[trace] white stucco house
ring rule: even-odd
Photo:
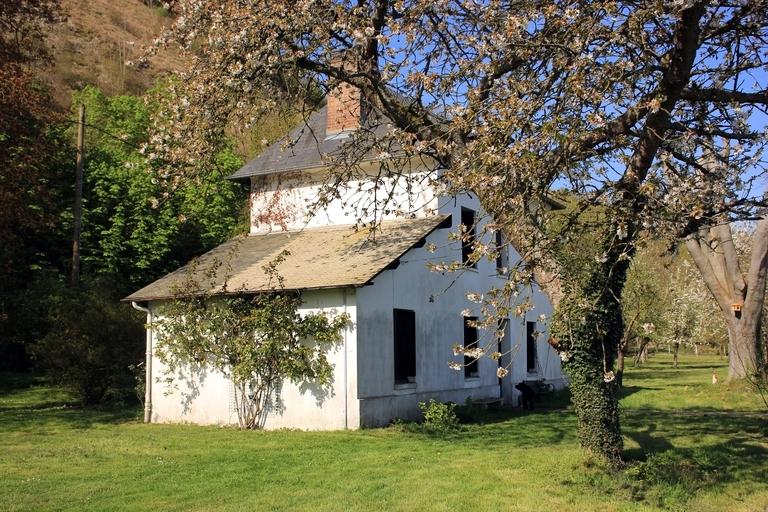
[[[414,419],[419,415],[417,403],[431,399],[464,403],[466,399],[500,399],[507,404],[517,404],[515,384],[525,380],[545,380],[560,388],[565,384],[558,355],[547,343],[546,325],[538,317],[551,314],[551,305],[539,289],[521,290],[520,301],[529,299],[535,307],[519,316],[510,315],[497,350],[505,355],[498,362],[487,357],[467,362],[460,372],[449,368],[449,361],[466,362],[452,353],[453,344],[498,343],[495,337],[468,324],[480,307],[467,301],[467,293],[482,293],[505,284],[503,269],[521,258],[513,249],[506,250],[495,262],[484,259],[458,274],[431,271],[427,264],[466,260],[468,247],[448,236],[460,226],[488,222],[476,197],[469,193],[456,196],[441,196],[428,184],[440,171],[420,160],[403,172],[416,179],[388,176],[394,206],[385,214],[374,238],[368,230],[354,227],[355,213],[349,211],[352,202],[343,194],[314,216],[307,215],[326,177],[328,156],[341,148],[349,134],[361,126],[360,100],[350,89],[339,89],[300,127],[287,136],[292,144],[276,143],[230,178],[251,183],[251,227],[249,236],[228,242],[202,256],[195,268],[230,254],[227,289],[256,294],[271,287],[261,268],[285,249],[290,254],[278,267],[286,289],[300,292],[306,312],[348,313],[353,323],[343,334],[343,342],[329,351],[328,358],[334,368],[333,383],[324,393],[287,382],[280,387],[264,423],[265,428],[338,429],[384,425],[396,418]],[[213,371],[200,375],[178,374],[173,388],[162,382],[163,370],[152,349],[156,332],[147,331],[147,421],[216,424],[237,423],[231,381]],[[184,267],[125,298],[148,313],[150,322],[186,271]],[[369,158],[361,168],[372,177],[380,175],[382,159]],[[364,177],[348,189],[358,195],[373,194]],[[496,375],[499,365],[508,368],[509,374],[501,379]]]

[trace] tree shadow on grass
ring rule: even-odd
[[[458,430],[432,431],[416,423],[403,424],[397,427],[414,435],[431,437],[434,441],[462,445],[472,449],[486,449],[490,446],[502,447],[502,446],[531,448],[575,442],[575,416],[569,411],[552,410],[544,411],[525,411],[518,409],[507,408],[496,411],[485,411],[471,422],[462,424]]]
[[[768,437],[768,422],[763,414],[750,411],[724,411],[712,408],[691,408],[674,410],[644,409],[625,411],[623,418],[623,433],[640,446],[625,450],[625,457],[630,466],[629,472],[642,484],[662,495],[665,489],[670,492],[675,489],[689,500],[698,490],[722,487],[730,483],[738,482],[746,488],[764,485],[768,464],[768,449],[765,444]]]
[[[83,407],[68,393],[58,388],[48,385],[44,379],[28,374],[12,374],[6,373],[0,375],[0,431],[44,431],[50,428],[64,428],[83,429],[90,428],[96,424],[117,423],[135,420],[138,414],[137,406],[133,404],[108,404],[97,406]]]
[[[663,388],[644,386],[631,386],[623,385],[619,391],[619,398],[620,400],[638,392],[642,391],[653,390],[659,390]]]
[[[114,424],[135,421],[138,416],[138,408],[131,406],[96,407],[82,407],[72,404],[62,404],[45,407],[20,408],[0,410],[0,431],[43,431],[54,428],[87,429],[99,424]]]

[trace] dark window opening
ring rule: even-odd
[[[414,383],[416,376],[415,312],[411,310],[393,309],[394,327],[394,375],[396,384]]]
[[[509,332],[509,323],[507,319],[500,319],[498,322],[498,329],[502,336],[498,338],[498,346],[497,350],[499,354],[498,363],[498,368],[504,368],[506,364],[506,356],[503,354],[506,350]],[[498,382],[499,386],[502,386],[502,378],[499,376]]]
[[[475,211],[465,208],[461,208],[461,223],[465,228],[464,236],[462,238],[462,264],[472,268],[476,268],[476,262],[471,262],[470,257],[473,251],[473,246],[476,238],[475,223]]]
[[[526,322],[526,339],[527,371],[530,373],[536,373],[537,369],[537,363],[536,365],[537,357],[536,322]]]
[[[464,351],[473,349],[478,347],[478,333],[476,325],[477,319],[476,317],[464,317]],[[465,369],[464,367],[465,378],[473,378],[479,376],[478,359],[474,357],[470,357],[465,355],[464,360]]]
[[[509,250],[507,246],[504,241],[504,237],[501,231],[497,230],[495,234],[495,243],[497,251],[498,251],[496,259],[496,267],[498,273],[505,273],[508,269],[508,259]]]

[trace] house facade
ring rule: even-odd
[[[287,289],[300,292],[303,302],[302,313],[348,314],[353,322],[343,333],[343,341],[326,353],[334,369],[332,384],[322,389],[310,383],[283,382],[273,394],[263,426],[269,428],[338,429],[385,425],[396,418],[417,419],[419,402],[431,399],[461,403],[467,400],[499,399],[508,404],[518,404],[515,384],[525,380],[545,380],[560,388],[565,385],[557,353],[549,346],[546,322],[553,312],[545,295],[536,287],[518,291],[517,304],[528,302],[534,307],[499,323],[503,338],[475,327],[473,321],[480,317],[480,305],[467,300],[468,294],[482,295],[507,283],[503,272],[520,260],[519,254],[507,246],[496,260],[483,259],[456,272],[445,271],[443,264],[468,260],[469,245],[453,236],[463,224],[480,233],[487,218],[472,193],[445,197],[433,186],[440,172],[426,161],[408,161],[394,173],[382,172],[385,154],[364,159],[354,180],[314,211],[327,177],[328,156],[337,151],[360,122],[359,100],[348,89],[334,96],[303,125],[288,136],[291,144],[277,143],[231,177],[251,184],[251,231],[247,237],[226,243],[200,258],[196,270],[226,257],[229,275],[216,277],[229,288],[253,294],[270,289],[261,267],[281,253],[287,255],[277,268]],[[201,424],[236,424],[233,384],[223,375],[213,371],[193,372],[181,370],[169,386],[163,381],[164,369],[152,350],[158,333],[147,332],[147,419],[153,422],[185,422]],[[159,315],[174,286],[186,273],[182,268],[126,298],[148,313],[150,322]],[[481,346],[503,354],[499,360],[483,357],[477,360],[454,355],[453,346]],[[380,191],[387,190],[387,209],[374,212],[379,223],[374,233],[355,221],[366,218]],[[510,372],[501,379],[496,373],[501,366]]]

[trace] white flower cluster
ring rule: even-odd
[[[469,301],[475,303],[481,303],[483,300],[483,295],[478,293],[470,292],[471,293],[467,293],[466,298]]]

